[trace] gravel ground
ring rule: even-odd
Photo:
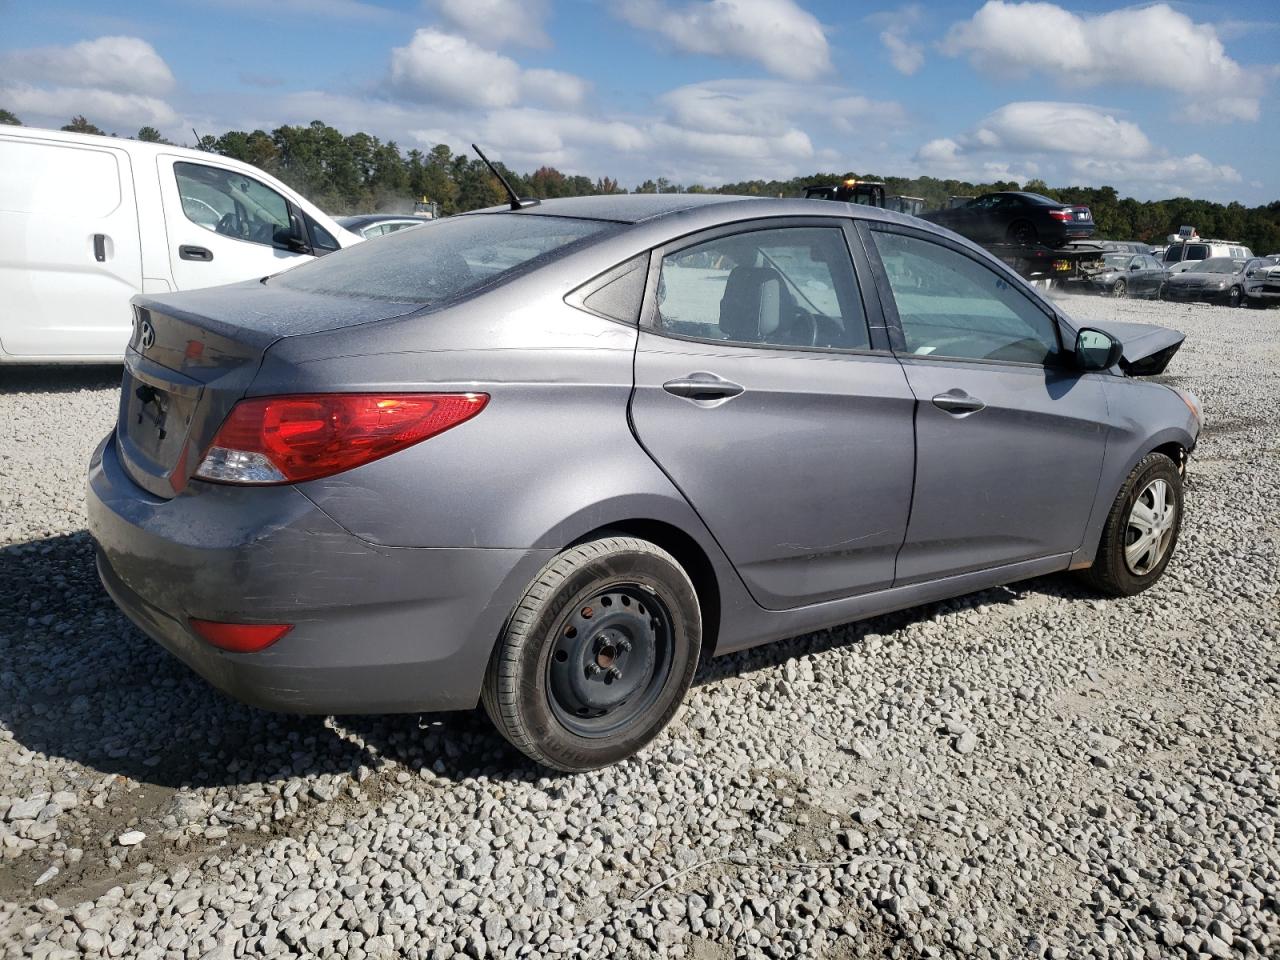
[[[773,645],[707,665],[679,718],[641,758],[589,776],[548,777],[504,745],[479,715],[321,719],[269,715],[226,700],[127,624],[97,586],[82,505],[84,463],[114,418],[116,370],[0,370],[0,955],[222,959],[242,956],[473,957],[573,955],[610,957],[853,956],[1115,957],[1280,955],[1280,646],[1277,587],[1280,546],[1280,313],[1071,297],[1075,316],[1161,321],[1189,334],[1167,377],[1198,392],[1210,422],[1194,463],[1181,545],[1162,583],[1135,600],[1099,600],[1065,577],[1040,579]]]

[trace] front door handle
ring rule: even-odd
[[[100,263],[106,261],[106,235],[99,233],[93,235],[93,245],[95,260]]]
[[[187,260],[207,262],[213,260],[213,253],[208,249],[200,246],[188,245],[181,245],[179,248],[179,255],[181,259]]]
[[[672,395],[699,402],[726,400],[739,396],[746,390],[741,385],[709,373],[694,373],[687,377],[670,380],[663,384],[663,389]]]
[[[959,389],[954,389],[933,397],[932,401],[935,406],[948,413],[958,417],[963,416],[980,411],[985,408],[985,403],[977,398],[971,396]]]

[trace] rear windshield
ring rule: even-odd
[[[555,258],[582,241],[617,225],[606,222],[538,215],[482,214],[443,219],[418,229],[399,231],[373,242],[360,243],[277,276],[269,282],[297,291],[430,304],[456,299],[499,280],[525,266]]]
[[[1196,272],[1217,273],[1236,273],[1242,264],[1242,261],[1226,258],[1214,258],[1203,261],[1188,270]]]

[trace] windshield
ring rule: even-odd
[[[467,215],[437,221],[430,229],[398,231],[375,243],[362,243],[295,268],[272,279],[271,283],[298,291],[429,304],[452,300],[491,284],[525,266],[563,254],[574,245],[616,225],[607,222],[515,213]]]
[[[1132,255],[1126,253],[1124,254],[1109,254],[1102,257],[1107,270],[1126,270]]]
[[[1199,272],[1229,274],[1237,272],[1243,261],[1226,258],[1213,258],[1205,260],[1193,267],[1189,268],[1189,272]]]

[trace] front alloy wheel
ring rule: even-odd
[[[1127,298],[1127,285],[1125,279],[1118,279],[1113,287],[1112,293],[1117,298]]]
[[[1096,590],[1115,596],[1130,596],[1147,589],[1161,576],[1173,553],[1179,534],[1182,511],[1182,481],[1178,469],[1167,455],[1153,452],[1142,459],[1129,475],[1113,502],[1103,529],[1093,564],[1085,574]]]
[[[1139,577],[1147,575],[1158,566],[1168,550],[1176,526],[1177,508],[1170,483],[1163,479],[1154,479],[1139,493],[1131,506],[1125,534],[1125,563],[1130,572]]]
[[[1238,287],[1232,287],[1228,295],[1228,305],[1233,308],[1237,308],[1241,306],[1242,294],[1241,288],[1237,286]]]

